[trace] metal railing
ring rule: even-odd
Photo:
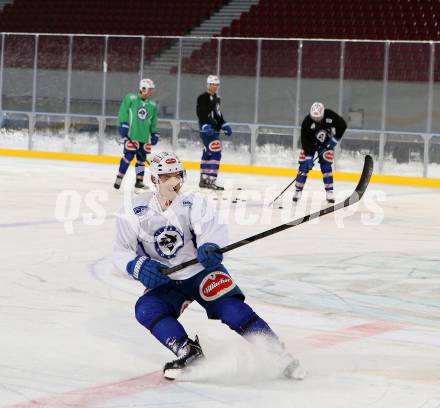
[[[74,121],[96,122],[97,154],[104,154],[108,132],[113,133],[119,104],[124,94],[137,89],[139,78],[150,77],[157,83],[154,97],[159,103],[160,125],[169,128],[171,147],[177,149],[185,140],[185,128],[189,122],[196,134],[195,98],[205,89],[206,76],[211,72],[221,76],[222,111],[248,146],[246,163],[258,164],[262,143],[271,144],[276,135],[283,135],[283,144],[292,155],[292,165],[298,146],[299,126],[311,103],[318,99],[348,120],[349,128],[340,147],[339,157],[344,153],[349,156],[360,150],[373,149],[379,163],[379,172],[390,173],[393,162],[399,175],[405,163],[415,168],[411,175],[438,177],[436,168],[440,163],[440,105],[437,100],[440,95],[440,73],[435,70],[439,58],[436,54],[437,42],[372,41],[358,40],[252,39],[229,38],[116,36],[12,33],[2,33],[0,61],[0,114],[3,129],[16,128],[20,118],[26,117],[23,127],[28,131],[27,149],[33,149],[45,127],[37,123],[47,121],[47,130],[54,126],[48,118],[54,119],[58,127],[61,120],[66,141],[75,130]],[[185,41],[200,41],[200,50],[191,54],[185,53]],[[336,166],[342,170],[346,167],[343,160],[338,160]]]

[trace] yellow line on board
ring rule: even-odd
[[[91,162],[100,163],[107,163],[116,164],[120,162],[120,158],[113,156],[100,156],[92,154],[69,153],[59,152],[31,151],[27,150],[5,149],[0,149],[0,155],[6,156],[21,157],[32,158],[49,159],[56,160],[79,161]]]
[[[61,160],[69,160],[99,163],[118,164],[121,157],[113,156],[100,156],[92,154],[35,151],[12,149],[0,149],[0,156],[5,156]],[[297,169],[281,168],[257,166],[229,164],[221,164],[221,171],[227,172],[289,177],[295,177],[297,173]],[[374,174],[371,182],[378,183],[440,188],[440,179],[414,177],[398,176],[380,175]],[[359,177],[359,173],[343,172],[334,172],[334,179],[341,181],[357,181]],[[184,162],[186,170],[198,170],[201,165],[197,162]],[[313,170],[308,174],[312,178],[321,178],[322,176],[320,171]]]

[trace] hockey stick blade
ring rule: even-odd
[[[369,184],[373,171],[374,164],[371,156],[367,155],[365,158],[363,170],[357,186],[352,194],[343,201],[313,213],[273,228],[236,242],[217,250],[216,252],[224,253],[229,251],[274,234],[299,225],[349,206],[358,202],[364,194]],[[169,275],[183,269],[188,266],[198,263],[198,259],[192,259],[174,267],[161,270],[165,275]]]
[[[285,191],[287,191],[290,186],[295,183],[295,182],[299,176],[299,175],[303,174],[307,174],[309,172],[299,172],[297,176],[291,181],[279,195],[268,204],[268,207],[270,207],[283,195]],[[313,163],[316,163],[322,153],[322,151],[321,150],[315,158],[314,157]]]

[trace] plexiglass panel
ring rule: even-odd
[[[7,34],[5,37],[3,76],[2,99],[2,108],[6,110],[27,111],[32,111],[33,75],[34,70],[35,42],[35,37],[31,35],[21,35]]]
[[[36,83],[36,111],[41,112],[65,113],[67,109],[68,75],[69,51],[69,36],[39,36],[38,47],[38,53]]]
[[[105,112],[105,116],[117,116],[120,104],[124,96],[130,92],[137,93],[139,84],[141,69],[142,69],[141,62],[142,57],[141,52],[142,42],[141,38],[109,37],[107,48],[107,66],[106,89]]]
[[[70,103],[70,112],[80,114],[102,114],[103,108],[103,74],[104,68],[105,38],[101,37],[83,36],[78,37],[74,37],[73,43],[72,62],[72,75],[70,91],[71,98]]]

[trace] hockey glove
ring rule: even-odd
[[[166,269],[167,267],[159,262],[149,259],[144,256],[138,256],[127,264],[127,272],[132,275],[134,279],[139,280],[145,287],[150,289],[154,289],[158,287],[171,281],[171,279],[160,271],[160,269]]]
[[[311,156],[306,156],[304,161],[301,164],[300,162],[300,167],[299,169],[300,171],[306,173],[313,169],[314,164],[313,157]]]
[[[129,129],[129,124],[126,122],[122,122],[119,127],[119,133],[122,138],[126,138],[128,137]]]
[[[213,125],[208,124],[204,124],[201,129],[201,130],[206,136],[211,137],[214,135],[214,130],[212,126]]]
[[[214,252],[220,248],[216,243],[206,243],[202,245],[197,249],[197,257],[198,261],[202,264],[204,268],[211,268],[216,267],[220,265],[223,259],[223,253]]]
[[[151,134],[151,145],[153,145],[153,146],[157,144],[160,138],[160,134],[157,132],[155,132]]]
[[[333,149],[332,150],[335,148],[339,141],[334,137],[333,137],[327,142],[327,146],[325,146],[329,149]]]
[[[232,130],[231,126],[227,123],[224,123],[222,126],[222,130],[223,130],[225,135],[227,136],[231,136],[232,134]]]

